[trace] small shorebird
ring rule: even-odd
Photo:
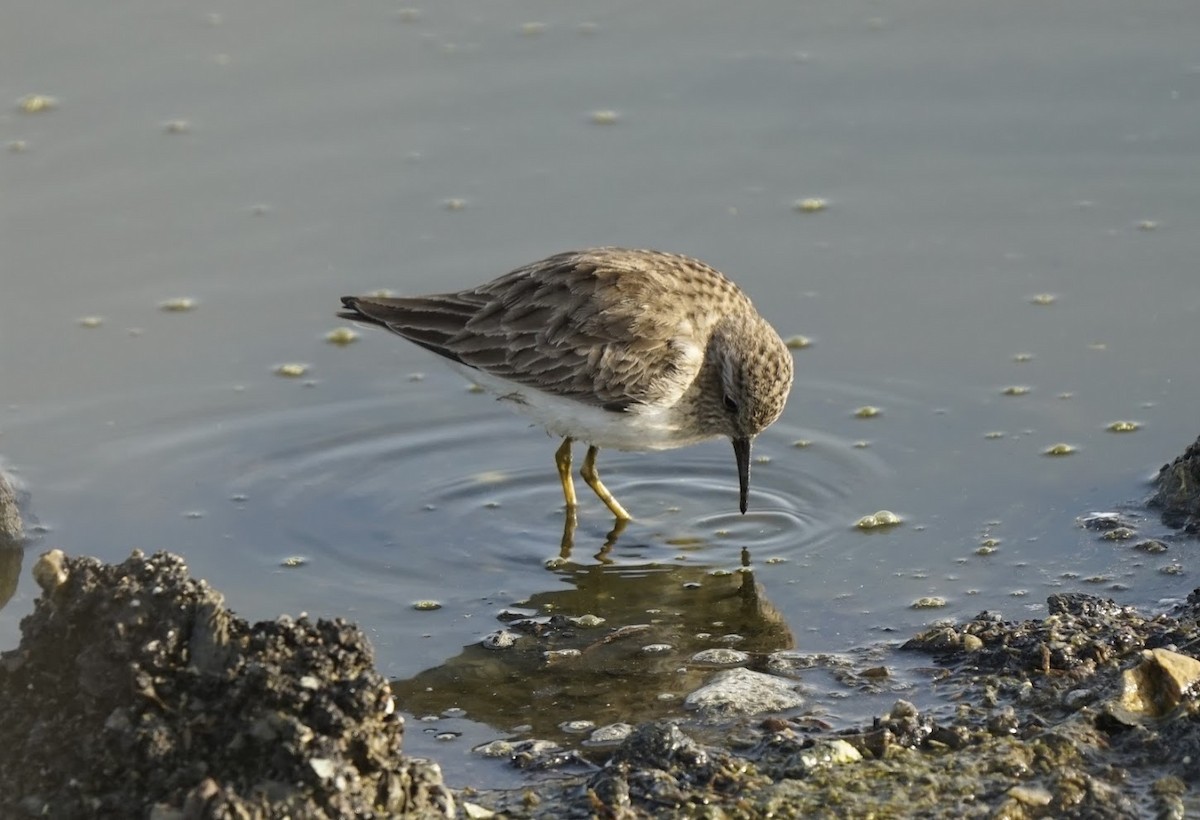
[[[577,501],[571,475],[571,445],[576,438],[589,444],[580,475],[622,525],[631,516],[599,479],[595,463],[599,447],[639,451],[669,449],[724,435],[732,440],[740,484],[739,509],[746,513],[752,439],[781,415],[793,381],[793,358],[778,334],[734,283],[705,263],[681,254],[607,247],[561,253],[517,269],[486,284],[460,292],[410,297],[344,297],[341,317],[379,325],[450,360],[468,377],[563,439],[555,458],[569,516],[573,519]]]

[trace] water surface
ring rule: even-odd
[[[967,618],[984,609],[1036,616],[1050,591],[1083,589],[1147,607],[1187,594],[1195,568],[1184,548],[1149,557],[1077,527],[1078,515],[1142,499],[1149,475],[1196,436],[1200,299],[1195,229],[1200,213],[1200,9],[1192,3],[1115,0],[1001,7],[983,2],[623,3],[597,8],[557,3],[265,3],[232,7],[129,2],[28,4],[11,14],[0,62],[3,266],[0,270],[0,452],[31,493],[30,511],[45,529],[35,544],[118,561],[134,548],[176,550],[251,620],[298,612],[355,618],[372,636],[383,672],[445,696],[413,701],[417,717],[446,709],[460,686],[459,710],[410,730],[409,749],[441,757],[451,783],[505,781],[498,765],[470,757],[471,743],[504,735],[538,709],[598,719],[672,711],[685,682],[614,647],[647,696],[630,702],[628,683],[555,689],[531,667],[488,659],[476,680],[456,674],[503,612],[596,611],[614,625],[648,623],[674,634],[677,652],[719,640],[729,617],[758,627],[759,648],[868,657],[938,617]],[[807,334],[788,411],[757,443],[750,514],[736,514],[736,473],[727,441],[662,454],[601,453],[602,476],[636,518],[613,544],[608,513],[587,492],[568,556],[551,440],[417,348],[377,331],[344,348],[325,343],[341,295],[388,287],[407,294],[466,287],[558,250],[600,244],[657,247],[701,256],[737,280],[784,335]],[[834,722],[861,719],[899,696],[931,704],[931,689],[899,671],[889,691],[870,699],[819,673],[803,677],[815,709]],[[35,596],[27,559],[19,588],[0,614],[0,645],[11,647]],[[726,613],[716,602],[738,577],[748,549],[755,604]],[[885,532],[859,532],[852,522],[885,508],[906,522]],[[489,709],[476,686],[500,669],[506,708]],[[55,97],[51,111],[24,112],[17,101],[31,93]],[[297,379],[274,374],[286,362],[308,365]],[[810,196],[829,204],[813,214],[792,207]],[[196,300],[188,312],[159,308],[178,296]],[[1105,426],[1126,418],[1142,426],[1119,436]],[[944,597],[943,609],[912,609],[917,598]],[[1042,455],[1058,442],[1077,448],[1067,458]],[[898,671],[920,661],[887,655]]]

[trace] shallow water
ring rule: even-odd
[[[727,618],[696,590],[720,593],[747,548],[761,597],[750,615],[768,649],[868,654],[940,617],[1037,614],[1049,591],[1083,589],[1147,607],[1187,594],[1196,568],[1182,545],[1149,557],[1080,529],[1077,516],[1145,497],[1148,477],[1197,435],[1200,175],[1200,10],[1193,3],[1073,2],[1018,10],[978,2],[617,4],[600,12],[561,4],[458,2],[406,9],[389,4],[264,3],[238,9],[154,3],[26,5],[12,14],[0,65],[3,266],[0,270],[0,452],[31,493],[30,511],[47,531],[33,544],[119,560],[133,548],[176,550],[250,619],[297,612],[354,617],[371,635],[385,673],[452,696],[412,702],[418,715],[459,707],[409,732],[409,749],[440,757],[452,783],[507,782],[508,773],[466,751],[537,714],[601,718],[672,711],[685,682],[632,655],[620,661],[639,682],[550,691],[535,666],[474,657],[500,611],[603,610],[610,624],[655,622],[691,649]],[[587,490],[568,557],[551,440],[417,348],[371,329],[346,348],[324,343],[341,295],[389,287],[408,294],[468,286],[555,251],[601,243],[691,252],[731,274],[784,336],[805,333],[815,344],[796,353],[797,382],[785,416],[756,443],[749,514],[737,515],[734,458],[726,441],[660,454],[601,452],[601,475],[637,519],[606,549],[612,520]],[[835,721],[861,719],[897,697],[932,699],[918,676],[899,673],[882,697],[861,697],[820,673],[803,677],[815,709]],[[19,588],[0,614],[0,646],[12,646],[35,596],[26,560]],[[501,710],[454,672],[463,658],[505,681]],[[906,520],[888,531],[859,532],[852,522],[883,508]],[[16,102],[30,92],[56,97],[54,110],[26,114]],[[169,313],[161,301],[193,297],[195,310]],[[807,196],[829,201],[820,213],[792,208]],[[291,361],[309,365],[299,379],[273,373]],[[1120,418],[1142,423],[1132,434],[1106,432]],[[911,609],[924,596],[945,597],[942,609]],[[1059,441],[1078,448],[1070,457],[1042,455]],[[900,671],[921,660],[885,656]]]

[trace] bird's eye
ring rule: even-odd
[[[738,404],[734,398],[726,393],[723,397],[724,408],[730,413],[737,413],[739,408]]]

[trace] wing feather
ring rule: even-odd
[[[661,252],[604,248],[560,254],[516,270],[482,286],[462,292],[398,298],[344,297],[345,316],[378,324],[451,360],[544,392],[620,412],[638,403],[678,399],[699,370],[707,331],[721,316],[717,312],[682,309],[698,295],[714,295],[736,307],[749,304],[740,290],[719,273],[695,259]],[[660,305],[677,306],[678,310],[659,310]]]

